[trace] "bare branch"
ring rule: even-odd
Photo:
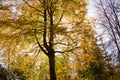
[[[59,20],[55,26],[55,28],[58,26],[63,17],[63,12],[61,16],[59,19]]]
[[[38,40],[37,36],[35,36],[37,43],[40,49],[48,56],[48,54],[46,50],[42,47]]]
[[[40,46],[37,46],[32,49],[33,50],[27,51],[22,52],[24,53],[31,53],[32,52]]]
[[[68,50],[62,51],[55,51],[55,53],[63,53],[70,52],[76,49],[80,48],[81,47],[76,47]]]

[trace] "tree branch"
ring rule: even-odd
[[[55,53],[64,53],[72,51],[81,47],[76,47],[68,50],[62,51],[55,51]]]
[[[48,56],[48,52],[41,46],[38,40],[37,36],[35,36],[37,43],[40,49]]]
[[[32,6],[25,0],[23,0],[28,6],[39,12],[44,13],[42,11]]]

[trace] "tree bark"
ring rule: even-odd
[[[49,64],[50,76],[50,80],[56,80],[56,76],[55,67],[55,53],[49,53],[52,54],[48,56],[49,60]]]

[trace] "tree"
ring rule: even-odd
[[[119,17],[120,13],[119,11],[120,7],[118,6],[120,3],[120,1],[118,0],[99,0],[95,3],[98,5],[95,5],[97,10],[97,16],[99,17],[96,17],[97,21],[97,24],[101,27],[103,27],[100,29],[104,29],[101,35],[100,33],[99,36],[98,36],[102,43],[101,42],[100,47],[103,47],[100,49],[103,49],[104,53],[105,66],[103,67],[105,67],[105,71],[106,71],[105,75],[107,75],[107,79],[111,79],[114,80],[114,79],[116,80],[117,79],[118,75],[115,74],[120,72],[116,70],[120,69],[119,68],[119,66],[117,69],[116,65],[117,67],[120,63],[120,40],[119,42],[120,34],[120,22],[119,24],[120,20]],[[116,76],[116,79],[115,78]]]
[[[98,6],[96,5],[98,13],[99,12],[101,12],[96,14],[100,16],[97,18],[96,18],[99,25],[105,28],[105,31],[107,31],[107,34],[110,40],[107,42],[105,43],[107,43],[106,46],[106,48],[107,46],[106,51],[108,47],[112,50],[113,47],[114,51],[113,49],[114,53],[115,54],[111,53],[114,55],[117,54],[118,63],[120,60],[120,49],[119,42],[120,34],[120,30],[119,26],[120,28],[119,19],[119,11],[120,7],[118,6],[120,3],[118,0],[102,0],[104,1],[100,0],[96,3],[100,6]]]
[[[78,52],[75,51],[74,53],[75,55],[74,54],[75,58],[74,56],[75,61],[74,61],[75,63],[74,64],[77,75],[77,79],[83,79],[98,80],[103,80],[104,78],[102,74],[104,73],[103,67],[104,69],[103,57],[102,52],[97,44],[97,39],[95,38],[96,32],[94,30],[95,25],[93,24],[93,26],[90,24],[94,23],[95,21],[91,19],[89,19],[91,20],[87,19],[83,22],[85,23],[75,25],[78,26],[82,26],[76,29],[79,30],[77,31],[82,30],[82,33],[80,41],[81,48],[77,50]],[[79,36],[81,33],[78,33]]]
[[[38,47],[32,50],[37,50],[38,54],[39,52],[40,49],[44,54],[46,54],[49,59],[50,78],[50,80],[56,80],[55,65],[55,53],[62,53],[69,52],[79,47],[77,47],[75,46],[71,48],[70,46],[72,46],[77,43],[72,41],[72,38],[70,38],[74,35],[68,36],[68,34],[72,32],[72,28],[69,28],[69,26],[73,26],[76,23],[82,23],[82,22],[84,19],[86,12],[86,1],[84,0],[78,1],[80,0],[40,0],[36,1],[32,0],[31,1],[27,0],[24,0],[20,2],[13,7],[16,7],[16,10],[19,10],[20,15],[19,16],[17,12],[16,15],[18,16],[10,15],[5,17],[6,18],[5,20],[3,16],[3,20],[1,20],[1,24],[2,26],[0,30],[5,30],[0,32],[1,39],[2,45],[9,45],[14,48],[19,47],[19,49],[17,52],[22,50],[26,50],[30,45],[34,44],[35,48],[36,46]],[[61,50],[59,51],[57,51],[57,50],[61,44],[63,46]],[[8,46],[4,46],[5,49],[9,48]],[[66,23],[64,25],[64,23],[66,19]],[[2,43],[6,40],[8,40],[4,43]],[[62,37],[61,39],[58,37]]]

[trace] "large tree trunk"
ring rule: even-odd
[[[55,67],[55,54],[53,53],[50,55],[49,55],[48,59],[49,57],[49,64],[50,76],[50,80],[56,80],[56,76]]]

